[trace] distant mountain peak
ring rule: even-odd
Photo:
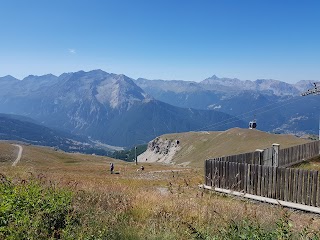
[[[211,78],[210,76],[210,79],[215,80],[221,79],[219,77],[214,74]]]
[[[40,80],[46,80],[46,81],[48,80],[57,79],[58,77],[52,74],[47,74],[43,75],[29,75],[22,80],[25,81],[30,81],[37,80],[35,81]]]
[[[17,79],[14,77],[10,75],[5,75],[7,76],[0,77],[0,82],[1,80],[12,81],[16,81],[20,79]]]

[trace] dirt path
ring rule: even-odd
[[[13,163],[12,166],[16,166],[16,165],[20,160],[22,156],[22,152],[23,150],[22,146],[17,144],[13,144],[13,145],[18,147],[19,149],[19,151],[16,159]]]

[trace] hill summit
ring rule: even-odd
[[[257,149],[265,149],[271,147],[273,143],[279,143],[281,148],[284,148],[309,142],[307,140],[290,135],[271,134],[266,132],[255,130],[237,128],[233,128],[225,131],[217,131],[211,132],[207,131],[199,132],[189,132],[174,134],[167,134],[160,136],[149,142],[147,151],[138,156],[138,162],[156,162],[169,163],[194,166],[203,168],[204,160],[211,158],[242,153],[255,151]]]

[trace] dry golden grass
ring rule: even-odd
[[[309,170],[313,170],[320,171],[320,158],[319,156],[314,158],[308,161],[295,166],[296,168],[300,168]]]
[[[257,149],[263,149],[271,147],[274,142],[280,144],[281,148],[284,148],[309,142],[308,140],[295,137],[291,135],[286,135],[272,134],[256,130],[234,128],[226,131],[216,132],[192,132],[162,135],[161,138],[164,139],[179,140],[181,149],[174,157],[173,161],[177,163],[190,162],[190,166],[197,167],[204,167],[204,160],[211,158],[242,153],[255,151]]]
[[[5,142],[0,142],[0,165],[3,162],[13,162],[16,158],[16,156],[18,148],[14,146],[9,143]]]
[[[240,221],[244,219],[252,219],[268,229],[274,228],[276,222],[282,215],[283,209],[279,207],[245,200],[199,189],[198,185],[203,183],[203,170],[198,168],[186,168],[156,164],[147,164],[144,171],[138,170],[140,166],[133,163],[129,163],[105,157],[77,154],[71,154],[53,150],[46,147],[24,146],[23,155],[21,160],[15,168],[8,162],[1,163],[1,173],[16,179],[26,179],[32,176],[42,176],[63,186],[72,186],[78,193],[78,199],[75,204],[75,208],[88,210],[87,222],[89,227],[93,215],[102,223],[115,224],[122,215],[119,213],[130,212],[134,222],[128,222],[128,231],[133,228],[139,236],[162,234],[172,234],[166,239],[176,239],[177,235],[181,239],[190,239],[193,229],[208,233],[218,231],[218,228],[225,227],[233,221]],[[290,219],[295,229],[300,230],[307,226],[318,230],[320,226],[320,216],[296,211],[290,211]],[[109,162],[115,163],[115,171],[121,174],[109,174]],[[110,212],[110,208],[114,210],[111,220],[107,219],[106,212]],[[0,142],[0,149],[9,147]]]

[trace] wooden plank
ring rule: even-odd
[[[220,171],[219,175],[220,181],[220,187],[223,188],[224,188],[224,163],[226,162],[222,161],[220,163]]]
[[[243,175],[244,179],[243,184],[243,189],[246,194],[247,190],[247,183],[248,179],[247,181],[248,176],[247,169],[248,171],[248,167],[246,163],[244,163]]]
[[[229,184],[228,180],[229,182],[229,165],[232,163],[230,162],[224,162],[224,172],[225,184],[225,188],[230,188]]]
[[[283,187],[281,189],[281,196],[282,196],[281,198],[284,202],[284,198],[286,197],[284,197],[286,189],[288,188],[287,181],[288,181],[286,177],[287,177],[286,175],[287,171],[286,171],[287,169],[286,168],[282,168],[282,172],[281,175]]]
[[[277,172],[277,168],[275,167],[273,167],[273,172],[272,187],[272,198],[275,198],[276,200],[276,184]]]
[[[266,166],[264,166],[265,170],[265,175],[264,180],[265,184],[263,185],[265,185],[264,194],[265,197],[269,197],[270,195],[270,175],[269,177],[271,170],[270,172],[270,167]]]
[[[255,178],[255,165],[251,164],[251,172],[250,183],[251,189],[250,193],[253,194],[254,194],[254,190]]]
[[[220,162],[219,161],[215,161],[215,187],[219,187],[219,174],[218,176],[219,172],[219,166]]]
[[[252,176],[251,180],[252,190],[252,194],[256,195],[255,191],[256,187],[256,165],[252,165],[252,172],[251,170]]]
[[[273,167],[268,167],[268,197],[271,198],[272,198],[272,191],[273,187],[272,182],[273,184],[272,180],[273,182]]]
[[[225,187],[223,188],[228,189],[230,189],[229,180],[229,174],[230,168],[229,168],[231,164],[231,162],[224,162],[224,171]]]
[[[306,201],[307,197],[307,193],[308,177],[307,170],[302,170],[303,172],[303,178],[302,193],[302,204],[306,204],[307,200]]]
[[[285,160],[283,157],[283,151],[284,150],[280,149],[278,154],[279,162],[279,166],[285,165],[284,164],[284,160]]]
[[[229,170],[229,183],[228,183],[230,187],[230,189],[235,190],[235,172],[236,162],[231,162],[229,166],[230,167]]]
[[[265,166],[261,166],[262,171],[261,184],[261,196],[266,196],[265,193],[265,191],[266,193],[265,188],[266,190],[265,185],[266,170],[267,168]]]
[[[313,171],[309,170],[311,171],[308,171],[309,178],[308,179],[308,192],[307,205],[311,206],[312,204],[312,192],[313,176]]]
[[[266,170],[265,166],[260,166],[261,168],[261,174],[260,187],[261,185],[260,190],[260,196],[263,196],[264,198],[265,194],[265,188],[264,184],[265,184],[264,180],[266,172]]]
[[[238,165],[237,163],[233,163],[232,181],[233,189],[236,190],[237,190],[237,165]]]
[[[211,182],[212,180],[212,171],[211,167],[212,161],[210,160],[209,162],[207,159],[206,164],[206,185],[212,186]]]
[[[280,174],[280,179],[278,180],[279,190],[279,198],[280,200],[284,200],[283,193],[284,195],[284,186],[285,188],[284,183],[284,168],[279,167],[281,168],[279,168],[280,173],[279,176]]]
[[[313,176],[312,191],[312,200],[311,202],[312,206],[317,206],[317,197],[318,181],[318,171],[313,171]]]
[[[250,185],[251,177],[251,164],[248,164],[247,167],[247,193],[250,193],[251,195],[251,183]]]
[[[243,164],[239,164],[239,191],[242,192],[243,190],[243,183],[244,179],[243,170]]]
[[[258,180],[259,178],[258,173],[258,169],[259,165],[253,165],[254,167],[254,194],[257,195],[258,195],[258,185],[259,181]]]
[[[283,200],[283,194],[282,196],[283,191],[282,190],[284,186],[283,183],[283,179],[282,172],[283,168],[278,168],[279,173],[278,176],[279,174],[279,179],[277,179],[277,184],[279,189],[278,192],[278,198],[279,200]]]
[[[248,168],[247,183],[247,192],[251,194],[252,194],[252,187],[251,183],[252,173],[251,174],[252,169],[251,164],[248,164]]]
[[[218,162],[217,171],[217,179],[218,183],[217,181],[217,187],[220,188],[221,188],[221,178],[222,166],[221,162],[222,163],[221,161]]]
[[[212,186],[212,177],[213,165],[213,161],[210,160],[209,162],[208,160],[206,165],[207,171],[206,171],[208,174],[206,176],[208,183],[207,181],[206,185]]]
[[[262,167],[261,165],[257,165],[257,171],[258,175],[257,173],[258,176],[257,181],[258,179],[257,184],[257,192],[256,194],[260,196],[262,196],[261,191],[262,174]]]
[[[309,186],[309,182],[310,184],[309,178],[310,180],[309,171],[307,170],[305,170],[305,204],[308,205],[309,205],[310,196],[308,195],[310,194],[309,189],[310,191]]]
[[[232,181],[231,179],[232,185],[232,189],[236,191],[237,189],[236,190],[237,185],[236,181],[237,175],[236,177],[237,171],[237,163],[235,162],[233,163],[232,164]]]
[[[210,160],[209,163],[208,168],[209,168],[208,172],[209,176],[208,177],[210,181],[209,184],[209,186],[212,181],[214,177],[214,165],[215,161],[214,160]]]
[[[234,178],[233,182],[234,184],[234,188],[237,192],[238,190],[238,168],[239,164],[237,163],[235,163],[234,166]]]
[[[246,187],[247,177],[247,165],[248,164],[244,163],[242,165],[242,178],[243,176],[242,185],[243,185],[242,188],[245,193],[247,191]]]
[[[241,184],[241,178],[239,177],[241,177],[240,173],[241,169],[241,164],[237,164],[237,191],[241,191],[241,186],[240,188]]]
[[[222,172],[222,173],[221,177],[222,175],[221,180],[221,187],[225,189],[226,188],[225,183],[226,182],[225,179],[225,172],[226,162],[222,162],[222,170],[221,168]]]
[[[294,202],[301,203],[302,203],[302,199],[303,193],[302,194],[303,182],[303,173],[302,169],[297,169],[298,174],[297,179],[298,179],[297,183],[298,183],[297,190],[296,201]]]
[[[299,170],[297,169],[293,169],[293,179],[292,194],[292,202],[297,202],[297,182],[299,174]]]
[[[211,186],[211,181],[212,181],[211,177],[212,173],[212,161],[210,160],[206,160],[205,166],[206,170],[205,168],[206,177],[205,175],[206,180],[205,184]]]
[[[285,187],[284,190],[284,201],[289,201],[289,192],[290,178],[289,180],[290,173],[290,169],[288,169],[284,168],[285,173],[284,180]]]
[[[221,163],[220,161],[216,161],[215,171],[216,173],[216,187],[220,187],[220,170],[219,172]]]
[[[232,166],[234,162],[227,162],[226,165],[227,165],[226,170],[226,189],[231,189],[232,191],[232,179],[231,181],[232,175]]]
[[[296,169],[291,169],[291,175],[292,173],[291,179],[292,177],[291,182],[291,189],[292,187],[291,192],[291,200],[292,202],[296,202],[295,189],[295,184],[294,180],[295,182]]]
[[[276,170],[276,175],[275,190],[276,188],[275,195],[275,199],[279,199],[280,201],[280,195],[281,179],[281,169],[277,167],[275,168]]]
[[[287,201],[291,201],[292,197],[292,169],[289,168],[287,169],[288,173],[288,190],[287,197]]]
[[[283,152],[285,157],[285,161],[284,161],[286,165],[288,163],[289,159],[289,157],[287,153],[288,152],[287,149],[282,149],[285,150]]]
[[[208,185],[208,178],[207,180],[208,176],[208,160],[206,160],[205,163],[205,172],[204,170],[205,174],[205,180],[204,178],[205,185]]]

